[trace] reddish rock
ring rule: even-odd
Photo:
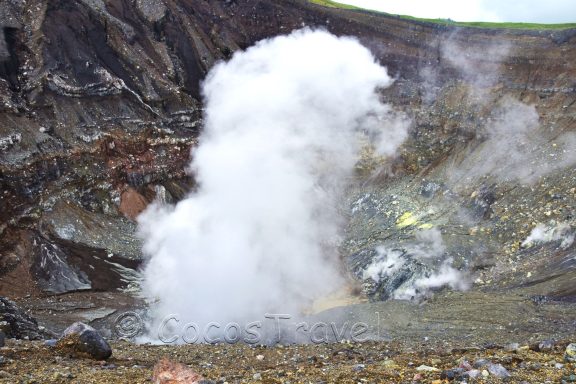
[[[194,384],[198,383],[203,379],[202,376],[198,374],[183,364],[177,363],[164,358],[155,365],[153,373],[152,382],[156,384]]]
[[[119,208],[120,212],[128,218],[134,221],[138,215],[146,208],[148,204],[148,200],[142,195],[133,188],[129,187],[128,189],[124,191],[121,195],[121,200]]]

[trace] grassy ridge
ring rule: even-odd
[[[540,30],[547,30],[576,28],[576,23],[552,24],[525,23],[511,22],[500,23],[490,22],[458,22],[445,19],[432,19],[420,18],[403,15],[394,15],[382,12],[365,9],[351,5],[339,3],[331,0],[308,0],[312,3],[318,4],[326,7],[346,9],[357,10],[363,10],[372,12],[381,13],[393,16],[397,16],[402,19],[426,22],[452,26],[474,27],[483,28],[502,28],[517,29]]]
[[[363,9],[352,5],[344,4],[329,0],[308,0],[312,3],[318,4],[324,6],[333,8],[350,9],[360,10]]]

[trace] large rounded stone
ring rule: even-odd
[[[71,355],[75,357],[87,357],[99,360],[104,360],[108,358],[112,355],[112,350],[110,346],[102,336],[93,328],[81,322],[76,322],[70,326],[64,331],[62,336],[56,344],[56,349],[62,353]]]

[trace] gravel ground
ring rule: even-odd
[[[0,373],[0,383],[146,383],[151,381],[154,365],[163,357],[185,364],[214,383],[407,383],[411,382],[432,383],[448,382],[443,371],[465,365],[467,360],[472,365],[480,359],[487,359],[496,365],[500,364],[511,374],[505,381],[513,383],[555,383],[576,381],[576,364],[564,362],[564,352],[568,341],[556,341],[552,349],[542,352],[532,351],[528,345],[490,346],[452,349],[444,345],[428,343],[411,344],[374,342],[358,343],[343,342],[334,344],[278,346],[271,347],[240,345],[193,345],[171,346],[136,345],[123,341],[112,343],[113,356],[106,362],[60,356],[42,342],[8,340],[6,346],[0,349],[3,358]],[[503,381],[492,374],[485,375],[490,372],[485,368],[479,368],[481,377],[472,382],[490,383]]]

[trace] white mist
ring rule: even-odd
[[[406,123],[379,100],[377,89],[391,85],[391,79],[366,48],[353,38],[339,38],[323,31],[300,30],[288,35],[262,41],[244,52],[236,53],[230,61],[215,65],[203,85],[205,108],[205,127],[198,148],[194,149],[191,167],[199,186],[198,191],[173,207],[152,206],[140,217],[141,231],[145,240],[144,250],[149,259],[144,272],[144,293],[157,300],[152,309],[156,324],[169,314],[177,314],[181,322],[193,321],[198,324],[235,322],[244,323],[263,319],[267,312],[297,314],[315,299],[339,288],[343,283],[337,247],[342,220],[337,211],[339,198],[353,171],[360,143],[370,137],[373,146],[383,155],[392,155],[406,137]]]

